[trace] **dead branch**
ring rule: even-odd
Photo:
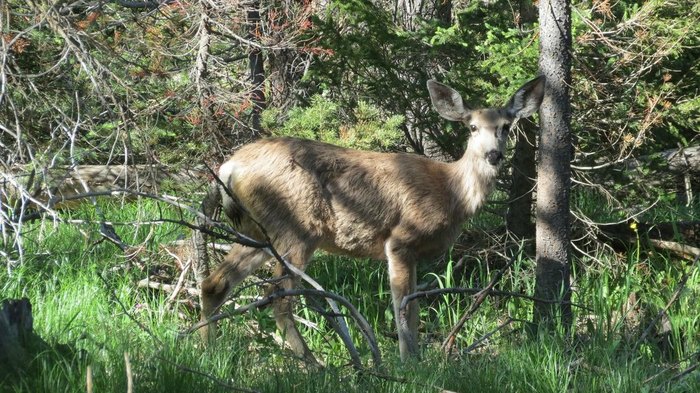
[[[507,320],[496,328],[477,339],[476,341],[464,349],[463,353],[466,354],[477,348],[480,344],[491,337],[495,334],[515,321],[513,318],[508,318]]]
[[[683,258],[691,260],[700,253],[700,248],[691,244],[700,244],[700,221],[687,221],[655,223],[651,222],[641,222],[631,218],[613,223],[595,223],[578,214],[573,214],[578,220],[591,229],[591,234],[599,240],[615,249],[624,249],[639,242],[644,247],[669,251]]]
[[[118,297],[109,283],[102,275],[98,274],[97,276],[102,282],[105,286],[113,300],[117,303],[127,317],[133,321],[139,328],[150,336],[152,340],[156,343],[161,347],[165,344],[149,329],[142,323],[132,315]]]
[[[192,264],[192,261],[188,261],[188,262],[183,269],[169,298],[167,299],[166,304],[170,304],[174,302],[178,294],[183,287],[185,278],[189,272],[190,268]],[[198,292],[200,291],[195,291]]]
[[[325,298],[329,298],[343,305],[350,312],[350,317],[354,320],[369,346],[373,357],[374,367],[377,368],[381,366],[381,356],[373,330],[367,321],[352,303],[341,296],[330,292],[314,289],[301,288],[275,292],[259,300],[237,308],[225,313],[220,313],[212,316],[206,321],[201,321],[193,325],[188,329],[180,333],[180,336],[185,336],[191,334],[206,325],[215,322],[248,312],[253,309],[257,309],[271,304],[274,300],[286,297],[301,296],[311,296]],[[353,364],[356,368],[361,369],[361,364]],[[343,342],[347,340],[352,340],[346,337]],[[348,348],[349,352],[354,349]]]
[[[93,393],[93,381],[92,366],[88,364],[86,371],[86,389],[87,393]]]
[[[46,168],[39,172],[21,167],[3,171],[3,177],[12,177],[17,180],[24,178],[31,179],[30,186],[26,188],[20,186],[20,181],[9,183],[7,191],[10,196],[32,189],[31,195],[37,200],[46,204],[51,198],[54,202],[53,206],[70,206],[67,202],[77,200],[67,197],[80,195],[87,191],[107,191],[117,188],[129,189],[144,192],[157,192],[164,183],[181,184],[195,183],[205,177],[205,172],[201,169],[182,169],[174,172],[170,167],[159,165],[76,165],[72,167],[56,167]]]
[[[89,198],[93,198],[97,196],[108,196],[124,194],[148,198],[169,204],[189,213],[195,217],[200,225],[195,225],[183,220],[162,219],[161,221],[175,223],[216,238],[221,238],[247,246],[262,249],[285,266],[288,271],[305,281],[321,292],[326,293],[318,283],[305,273],[291,264],[274,249],[269,242],[261,242],[244,235],[225,224],[212,219],[205,214],[170,197],[154,195],[148,193],[125,189],[90,192],[62,197],[62,200],[67,201]],[[336,299],[332,296],[324,296],[337,316],[338,322],[335,326],[339,326],[343,331],[342,338],[348,348],[353,348],[347,325],[341,316],[338,306],[332,303]],[[376,344],[376,339],[371,329],[360,328],[363,334],[369,342],[374,343],[373,350],[373,357],[377,366],[381,364],[381,359]],[[350,353],[358,354],[356,360],[359,360],[359,352],[355,349],[349,349]],[[55,204],[54,197],[48,201],[48,206]]]
[[[144,278],[137,283],[138,288],[147,288],[159,290],[169,293],[174,294],[178,292],[178,286],[176,285],[168,284],[152,281],[148,278]],[[185,287],[179,289],[186,291],[188,295],[195,297],[199,295],[199,290],[194,288],[189,288]]]
[[[676,381],[681,379],[685,377],[696,370],[700,367],[700,366],[699,362],[690,366],[672,377],[671,377],[670,381]]]
[[[133,391],[133,377],[130,359],[128,354],[125,350],[124,355],[125,366],[127,381],[127,393],[132,393]]]
[[[460,319],[452,329],[443,343],[442,346],[443,351],[447,353],[448,357],[451,354],[457,334],[485,300],[489,293],[501,278],[506,270],[510,269],[517,257],[515,253],[511,258],[508,264],[498,271],[486,288],[475,295],[475,299],[470,308]]]
[[[695,256],[700,255],[700,248],[691,246],[689,245],[671,241],[654,239],[649,239],[647,242],[656,248],[667,250],[672,252],[675,254],[687,259],[691,259]]]
[[[405,384],[415,385],[425,389],[420,391],[426,392],[425,388],[434,389],[441,393],[457,393],[432,384],[413,381],[405,377],[399,377],[379,372],[375,370],[362,370],[361,373],[362,375],[366,375],[378,378],[386,381]]]
[[[426,298],[448,294],[466,294],[475,295],[485,290],[485,288],[476,288],[452,287],[450,288],[442,288],[425,291],[416,292],[410,295],[405,296],[401,306],[404,307],[411,301],[418,298]],[[492,290],[487,294],[490,296],[505,297],[520,298],[536,302],[540,302],[552,304],[558,304],[562,303],[566,304],[589,311],[593,311],[592,309],[583,305],[571,302],[562,302],[554,300],[548,300],[532,296],[522,293],[496,290]]]

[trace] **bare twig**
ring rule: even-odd
[[[125,367],[127,380],[127,393],[132,393],[133,391],[133,378],[131,366],[131,362],[130,361],[128,352],[125,351],[124,354]]]
[[[93,380],[92,369],[91,365],[88,365],[86,371],[86,392],[89,393],[93,393]]]
[[[496,328],[479,338],[473,343],[471,345],[464,349],[463,353],[466,354],[472,351],[481,345],[481,343],[488,339],[496,333],[498,332],[515,321],[513,318],[508,318],[507,320]]]
[[[141,288],[149,288],[154,289],[161,290],[167,293],[175,294],[183,288],[178,289],[176,285],[166,284],[153,281],[147,278],[140,280],[136,285]],[[184,288],[188,295],[195,296],[199,296],[199,290],[194,288]]]
[[[643,381],[644,384],[647,384],[656,379],[662,375],[670,371],[675,370],[684,362],[691,360],[696,362],[700,361],[700,350],[689,355],[684,358],[677,361],[670,365],[669,365],[657,373],[648,378]],[[679,374],[675,375],[678,376]]]
[[[360,373],[363,375],[367,375],[391,382],[400,383],[418,386],[422,388],[436,389],[440,393],[455,393],[455,392],[439,387],[435,385],[426,383],[422,383],[415,381],[409,379],[405,377],[399,377],[371,370],[364,370]],[[420,391],[427,391],[424,389]]]
[[[454,326],[441,346],[443,351],[450,355],[452,352],[454,345],[455,339],[458,333],[480,306],[489,294],[489,293],[500,279],[503,275],[503,273],[511,267],[516,260],[518,254],[514,254],[506,266],[499,270],[488,285],[481,291],[475,295],[475,299],[470,308],[460,319],[455,326]]]
[[[366,340],[372,353],[373,357],[374,366],[378,368],[381,364],[381,357],[375,335],[371,327],[362,314],[347,300],[341,296],[330,292],[313,289],[302,288],[279,291],[273,293],[259,300],[225,313],[220,313],[212,316],[205,321],[201,321],[195,324],[180,334],[182,336],[188,335],[211,323],[245,313],[253,309],[256,309],[270,304],[276,299],[294,296],[312,296],[332,299],[346,307]]]
[[[120,300],[117,296],[112,289],[110,285],[105,278],[98,274],[97,276],[103,283],[108,290],[112,298],[120,307],[126,316],[130,319],[142,330],[148,334],[159,346],[163,347],[163,342],[144,325],[139,321],[130,313],[126,307]]]
[[[427,298],[447,294],[468,294],[475,295],[483,292],[486,288],[474,288],[452,287],[450,288],[441,288],[425,291],[416,292],[410,295],[406,296],[402,302],[402,307],[406,307],[407,303],[415,299],[422,298]],[[571,302],[563,302],[556,300],[549,300],[536,297],[522,293],[506,291],[492,290],[487,294],[490,296],[507,297],[520,298],[532,301],[553,304],[566,304],[592,312],[594,310],[584,305]]]
[[[184,281],[189,271],[192,264],[192,260],[188,260],[181,273],[175,286],[172,293],[165,303],[169,304],[174,302],[184,283]]]
[[[674,381],[679,380],[683,378],[691,373],[700,367],[700,364],[697,363],[690,366],[684,370],[677,374],[672,377],[671,377],[670,381]]]

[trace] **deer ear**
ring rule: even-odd
[[[525,118],[530,116],[538,110],[543,100],[546,81],[545,76],[540,76],[524,84],[511,98],[505,108],[509,114],[515,118]]]
[[[457,121],[461,121],[469,114],[469,110],[465,108],[460,94],[455,90],[447,86],[432,79],[427,81],[427,86],[433,106],[440,115],[448,120]]]

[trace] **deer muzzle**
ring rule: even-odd
[[[495,166],[499,164],[503,158],[503,154],[498,150],[492,150],[487,153],[486,154],[486,159],[491,165]]]

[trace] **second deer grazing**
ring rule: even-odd
[[[486,201],[504,157],[505,144],[510,126],[516,119],[530,116],[538,110],[544,96],[545,78],[539,77],[524,84],[503,107],[472,110],[465,107],[459,92],[432,79],[427,86],[433,106],[443,118],[464,123],[472,131],[463,158],[451,163],[438,162],[415,154],[357,151],[314,141],[289,138],[266,139],[244,146],[220,167],[219,177],[228,190],[219,189],[217,193],[224,213],[235,223],[239,231],[261,241],[265,240],[259,226],[264,228],[276,250],[298,268],[304,269],[317,248],[332,253],[387,261],[401,357],[405,359],[418,353],[417,336],[420,309],[416,300],[408,304],[405,324],[399,323],[398,310],[403,297],[416,291],[416,263],[438,257],[449,248],[460,233],[462,224]],[[264,251],[236,244],[218,267],[202,284],[202,318],[207,319],[222,305],[233,288],[270,258]],[[284,297],[274,301],[274,313],[277,325],[291,349],[299,356],[311,360],[315,359],[293,322],[293,301]],[[279,289],[291,289],[294,284],[293,279],[285,279],[274,285]],[[214,325],[203,327],[202,335],[210,340],[215,335]],[[274,275],[282,276],[285,269],[278,262]]]

